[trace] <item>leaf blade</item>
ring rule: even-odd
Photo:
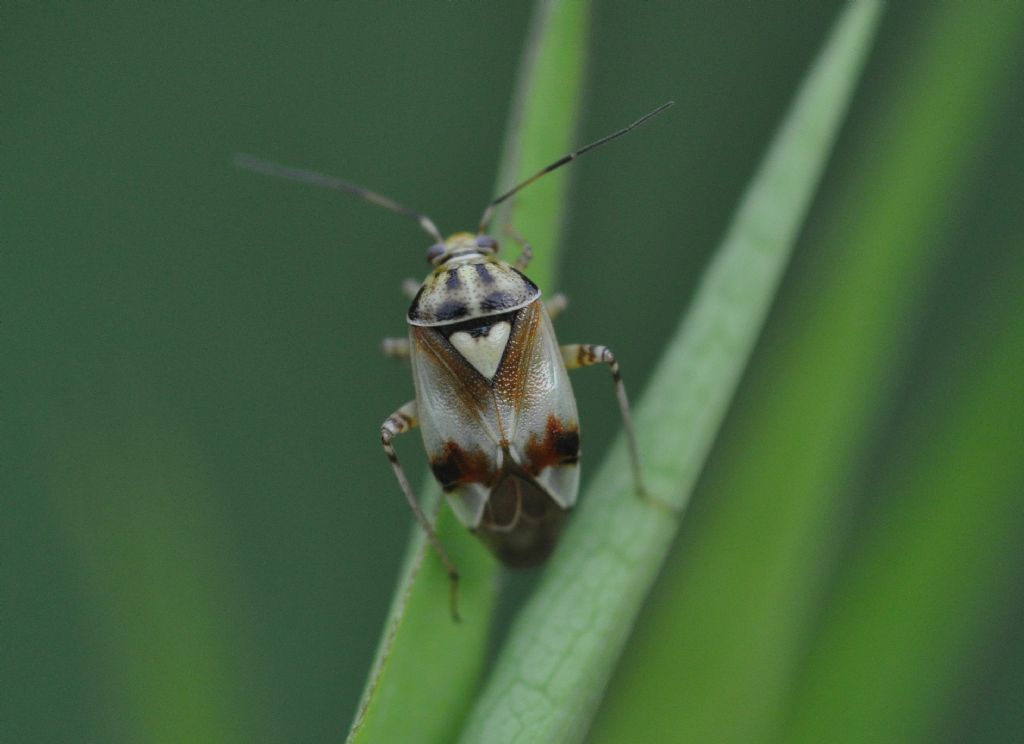
[[[449,579],[418,527],[414,525],[396,589],[371,671],[348,738],[350,744],[381,742],[451,742],[471,702],[482,669],[496,601],[499,566],[492,557],[440,502],[439,490],[428,473],[422,501],[426,512],[437,514],[437,532],[460,572],[459,604],[463,621],[456,626],[449,617]],[[524,177],[570,148],[578,112],[589,21],[588,3],[541,0],[535,10],[506,138],[497,189],[506,188],[509,181]],[[557,174],[531,187],[531,199],[517,200],[510,210],[517,218],[517,229],[526,231],[539,249],[529,271],[540,286],[551,284],[567,183]]]
[[[684,506],[760,327],[831,146],[871,38],[879,10],[878,2],[851,3],[815,66],[772,145],[702,283],[694,307],[673,339],[635,415],[648,484],[655,495]],[[534,597],[522,612],[461,738],[466,742],[573,742],[582,738],[620,648],[676,529],[670,518],[632,496],[624,442],[619,442],[597,475]],[[681,425],[694,435],[682,450],[668,445]]]
[[[1006,5],[997,18],[956,4],[935,7],[914,38],[900,40],[901,60],[886,77],[889,90],[877,115],[864,127],[847,186],[823,209],[825,230],[815,237],[830,253],[813,255],[814,286],[797,294],[770,348],[763,349],[756,373],[748,379],[750,412],[729,428],[703,481],[706,508],[699,528],[678,555],[646,629],[618,680],[597,741],[612,741],[633,728],[637,710],[659,721],[659,712],[672,711],[678,739],[747,742],[769,739],[786,701],[821,598],[851,486],[862,481],[864,457],[880,433],[878,427],[933,288],[935,270],[947,257],[941,249],[944,227],[963,199],[964,182],[978,166],[978,145],[990,140],[1000,105],[1000,71],[1016,69],[1005,61],[1012,31],[1020,25]],[[838,725],[826,737],[832,741],[851,728]],[[974,38],[983,52],[964,42]]]

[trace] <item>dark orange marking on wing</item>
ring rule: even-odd
[[[566,425],[553,415],[548,415],[545,432],[542,439],[532,434],[526,446],[526,455],[529,461],[532,474],[537,475],[546,467],[578,462],[580,446],[579,430],[577,424]]]
[[[492,463],[481,449],[466,450],[455,443],[450,441],[445,443],[443,453],[438,457],[431,459],[430,465],[434,475],[445,491],[450,491],[462,484],[475,483],[488,483],[493,477]]]

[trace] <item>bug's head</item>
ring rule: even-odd
[[[434,266],[439,266],[454,258],[492,254],[498,251],[498,242],[491,236],[484,234],[475,235],[466,232],[452,234],[444,243],[439,242],[431,245],[426,254],[427,261]]]

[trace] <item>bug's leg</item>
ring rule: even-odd
[[[457,595],[459,575],[457,570],[444,548],[433,526],[420,507],[406,477],[391,443],[394,437],[407,432],[418,425],[415,401],[410,401],[391,414],[383,423],[381,429],[381,439],[386,454],[393,468],[396,477],[413,513],[441,560],[451,580],[451,609],[454,620],[459,621]]]
[[[561,345],[561,354],[568,370],[591,366],[597,364],[608,364],[612,375],[626,434],[636,490],[641,497],[655,503],[664,508],[670,508],[666,505],[648,495],[643,481],[635,432],[629,403],[617,360],[611,350],[604,346],[587,344]]]
[[[414,299],[418,293],[422,283],[413,278],[410,277],[403,280],[401,287],[402,293],[410,300]]]
[[[521,252],[514,263],[514,268],[520,271],[525,271],[532,258],[532,248],[528,241],[511,225],[506,225],[505,230],[521,248]],[[568,299],[563,293],[557,293],[545,302],[545,307],[552,321],[568,307]]]
[[[522,243],[522,250],[513,265],[518,271],[525,271],[532,258],[532,249],[529,243]]]
[[[551,320],[555,320],[561,313],[565,311],[569,303],[568,299],[563,293],[556,293],[544,303],[546,309]]]
[[[410,355],[410,346],[408,338],[400,337],[390,337],[382,339],[380,347],[381,351],[385,356],[396,359],[407,360]]]
[[[532,248],[528,241],[510,224],[505,226],[505,232],[521,247],[521,253],[513,264],[514,268],[520,271],[525,271],[532,258]]]
[[[380,348],[383,354],[388,357],[402,360],[406,360],[410,357],[409,342],[407,338],[393,338],[389,337],[382,340]],[[410,300],[415,298],[419,291],[421,283],[410,277],[403,281],[401,287],[402,291]]]

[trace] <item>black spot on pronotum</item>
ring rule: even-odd
[[[422,320],[422,314],[420,310],[420,299],[427,285],[421,285],[411,303],[407,316],[411,320]]]
[[[494,278],[485,264],[481,263],[473,264],[480,280],[486,284],[494,284]]]
[[[442,303],[435,313],[436,321],[450,321],[465,317],[470,313],[467,306],[462,302],[450,300]]]
[[[514,297],[507,292],[501,291],[495,291],[490,293],[481,301],[480,306],[481,310],[488,312],[505,310],[513,307],[516,303]]]
[[[447,288],[450,290],[458,289],[461,285],[459,274],[457,269],[447,271],[445,283]]]
[[[537,285],[524,274],[520,271],[514,267],[510,267],[533,291],[538,291]]]

